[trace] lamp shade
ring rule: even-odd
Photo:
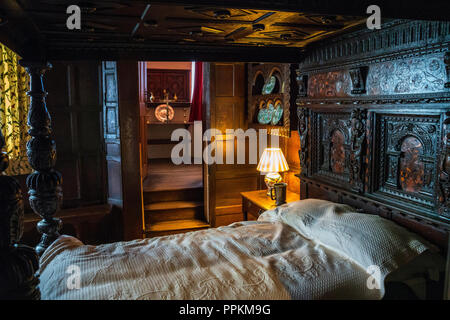
[[[289,167],[285,158],[280,148],[266,148],[263,152],[258,165],[257,170],[261,172],[281,172],[288,171]]]

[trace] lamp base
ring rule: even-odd
[[[264,180],[266,185],[268,189],[267,194],[267,196],[271,197],[271,189],[273,189],[273,185],[276,183],[282,182],[282,178],[280,174],[277,172],[271,172],[267,173]]]

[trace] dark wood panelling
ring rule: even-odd
[[[90,62],[63,62],[55,63],[52,70],[46,75],[45,79],[48,92],[52,92],[47,96],[47,107],[52,117],[52,125],[54,132],[54,138],[57,146],[58,160],[55,168],[62,173],[63,177],[64,202],[62,207],[70,207],[104,203],[106,195],[105,182],[104,144],[102,134],[102,123],[101,116],[102,112],[101,93],[99,85],[100,75],[100,65],[97,61]]]
[[[216,82],[216,91],[215,93],[216,97],[234,97],[234,64],[216,64],[216,68],[215,77],[214,81]]]

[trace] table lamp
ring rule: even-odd
[[[264,180],[268,189],[267,195],[269,196],[274,184],[282,181],[282,178],[279,172],[284,172],[289,170],[289,167],[285,158],[280,148],[266,148],[263,152],[258,165],[257,168],[258,171],[266,173],[265,179]]]

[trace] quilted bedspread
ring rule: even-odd
[[[290,226],[281,222],[248,221],[235,223],[228,226],[175,235],[95,246],[85,245],[75,238],[63,235],[50,246],[41,258],[40,287],[43,299],[381,299],[383,292],[383,286],[379,289],[369,289],[366,284],[369,276],[363,269],[352,261],[327,248],[305,238]]]

